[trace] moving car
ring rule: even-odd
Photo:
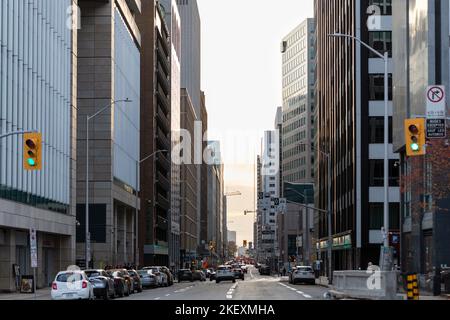
[[[51,296],[53,300],[81,300],[79,299],[91,300],[95,297],[94,293],[94,289],[85,272],[83,271],[64,271],[58,273],[53,283],[52,282]]]
[[[193,276],[193,274],[191,270],[187,269],[180,269],[178,273],[178,281],[179,283],[183,281],[188,281],[192,282],[194,281]]]
[[[244,280],[245,278],[243,270],[239,268],[235,268],[234,270],[233,268],[234,275],[236,279],[239,279]]]
[[[260,276],[261,275],[266,275],[270,276],[271,274],[271,268],[269,266],[265,265],[261,265],[259,269]]]
[[[220,283],[222,281],[232,281],[234,284],[236,281],[235,275],[231,267],[227,266],[226,266],[219,266],[217,270],[216,281],[216,283]]]
[[[143,291],[142,286],[141,279],[138,273],[134,270],[128,270],[128,274],[129,274],[133,281],[133,289],[139,293],[140,293]]]
[[[289,282],[295,285],[295,284],[300,283],[306,283],[314,285],[315,283],[315,274],[313,268],[310,266],[296,266],[290,274],[290,280]]]
[[[158,287],[159,285],[157,277],[153,274],[151,270],[139,270],[138,273],[141,279],[141,283],[143,288],[149,288]]]
[[[203,271],[199,270],[193,272],[193,280],[196,281],[202,281],[200,282],[206,281],[206,276]]]
[[[116,294],[114,279],[104,270],[86,270],[85,272],[89,280],[93,286],[94,294],[96,298],[103,298],[104,300],[108,300],[111,298],[115,298]]]
[[[128,296],[134,292],[133,281],[133,280],[126,269],[117,269],[115,270],[111,270],[113,277],[122,278],[124,279],[124,287],[125,285],[124,291],[124,295],[127,296]]]

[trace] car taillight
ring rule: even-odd
[[[56,282],[53,282],[52,285],[52,290],[57,290],[57,286]]]
[[[84,281],[82,283],[82,288],[85,289],[87,288],[87,283],[88,282]]]

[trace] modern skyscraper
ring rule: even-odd
[[[329,35],[337,32],[354,36],[369,44],[383,54],[387,51],[392,54],[391,28],[392,12],[391,1],[363,1],[343,0],[337,1],[315,0],[315,9],[317,48],[317,85],[316,89],[317,117],[317,140],[315,147],[325,153],[329,153],[331,158],[331,173],[327,169],[327,157],[316,152],[317,175],[316,179],[317,197],[317,207],[327,210],[328,175],[331,175],[332,226],[327,225],[327,215],[320,215],[318,228],[319,234],[320,259],[327,265],[328,228],[331,228],[333,236],[333,270],[366,269],[369,262],[378,264],[383,237],[381,229],[383,225],[384,177],[384,61],[357,42],[341,38],[331,38]],[[399,185],[398,154],[393,153],[392,142],[392,128],[390,128],[389,149],[389,192],[390,232],[399,232]],[[377,5],[381,15],[370,17],[366,13],[370,5]],[[389,100],[392,100],[392,81],[389,81]],[[393,72],[392,60],[389,58],[389,73]],[[392,102],[389,101],[389,115],[392,116]]]
[[[311,148],[314,131],[313,117],[315,105],[314,97],[315,75],[315,23],[314,19],[307,19],[288,34],[282,41],[281,47],[282,57],[283,103],[282,166],[283,181],[289,182],[304,183],[312,182],[314,175],[313,167],[314,165],[314,153]]]
[[[16,292],[16,280],[12,271],[13,266],[18,266],[22,275],[33,274],[30,262],[30,229],[34,228],[37,233],[37,264],[36,283],[38,288],[49,286],[57,273],[75,262],[76,188],[77,89],[77,46],[76,1],[63,0],[55,2],[51,9],[42,1],[1,1],[0,6],[0,136],[17,131],[35,130],[42,133],[42,170],[31,172],[23,170],[23,135],[13,135],[0,138],[0,271],[0,291]]]
[[[450,192],[448,185],[450,166],[448,144],[445,139],[429,139],[425,157],[407,157],[405,153],[405,144],[404,123],[405,119],[426,115],[426,94],[428,86],[443,85],[447,90],[447,107],[449,102],[448,93],[450,83],[449,68],[449,1],[414,1],[398,0],[393,2],[393,30],[392,41],[396,44],[393,48],[393,56],[395,71],[393,79],[394,87],[394,117],[393,121],[394,133],[394,150],[400,152],[400,162],[402,187],[401,202],[401,247],[396,244],[401,253],[401,270],[405,273],[416,273],[421,275],[421,290],[432,291],[436,294],[440,293],[440,279],[429,275],[438,274],[441,267],[450,265],[450,249],[448,245],[450,222],[448,211],[450,204]],[[450,135],[447,129],[447,138]]]
[[[80,223],[77,229],[77,261],[82,262],[85,256],[85,231],[86,191],[84,187],[86,183],[86,118],[101,112],[89,121],[89,224],[91,249],[90,253],[93,266],[100,268],[108,264],[117,264],[136,263],[138,258],[137,230],[139,202],[137,198],[138,182],[136,167],[140,152],[139,140],[140,124],[140,94],[141,36],[134,18],[140,15],[140,7],[136,1],[111,1],[78,1],[81,11],[81,28],[78,33],[78,100],[77,189],[77,219]],[[129,103],[121,102],[126,99],[130,99]]]
[[[172,109],[177,117],[177,102],[171,103],[171,81],[170,76],[173,66],[171,67],[171,57],[175,52],[171,50],[173,42],[177,43],[175,34],[171,44],[170,29],[158,1],[151,0],[142,2],[142,15],[137,19],[139,27],[142,31],[141,80],[141,133],[140,137],[141,145],[141,160],[160,150],[171,150],[171,115]],[[170,240],[176,241],[177,231],[175,227],[173,233],[170,228],[172,221],[170,214],[171,205],[176,208],[176,204],[171,203],[171,189],[175,181],[171,180],[172,167],[171,166],[170,155],[160,153],[141,164],[141,183],[141,212],[139,224],[139,242],[141,251],[140,260],[140,265],[163,265],[176,267],[170,259],[169,244]],[[176,98],[180,95],[175,92]],[[176,19],[176,14],[171,17]]]
[[[170,75],[171,89],[171,139],[172,151],[180,142],[180,125],[181,121],[180,111],[181,68],[181,19],[178,11],[178,7],[175,0],[159,0],[160,6],[165,17],[165,20],[170,30],[170,50],[171,62],[170,67],[171,71]],[[177,270],[180,265],[180,225],[181,203],[180,166],[172,161],[171,170],[171,195],[169,249],[169,261],[171,266]]]

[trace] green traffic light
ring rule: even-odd
[[[33,167],[36,166],[36,161],[35,160],[30,158],[30,159],[27,160],[28,164],[28,165]]]
[[[419,144],[415,143],[414,143],[412,144],[411,145],[411,150],[412,150],[416,152],[420,150],[420,148]]]

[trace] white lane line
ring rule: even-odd
[[[160,300],[162,298],[158,297],[153,300]]]
[[[167,297],[168,297],[171,295],[169,294],[164,295]]]
[[[226,298],[228,299],[232,299],[233,298],[232,295],[227,295]]]
[[[309,299],[313,299],[311,298],[313,297],[307,294],[303,294],[304,297]]]
[[[304,295],[304,292],[300,291],[295,291],[299,294]]]

